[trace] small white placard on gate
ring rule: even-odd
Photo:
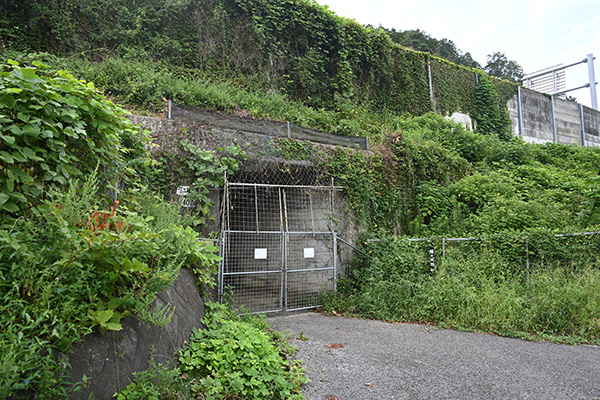
[[[314,258],[315,254],[314,252],[314,248],[304,248],[304,258]]]
[[[265,248],[256,248],[255,251],[255,259],[267,259],[267,249]]]

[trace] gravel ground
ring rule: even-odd
[[[343,317],[329,317],[314,313],[299,313],[269,318],[273,328],[306,338],[305,340],[291,339],[292,345],[298,348],[297,358],[303,360],[310,382],[303,388],[307,400],[429,399],[600,399],[600,346],[573,346],[531,342],[482,334],[461,332],[414,324],[397,324]]]

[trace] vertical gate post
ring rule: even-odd
[[[282,273],[281,282],[280,303],[280,308],[283,312],[287,311],[288,299],[287,264],[287,251],[288,253],[287,244],[289,238],[287,230],[282,233]]]
[[[223,302],[223,295],[224,285],[223,280],[224,282],[223,276],[225,264],[225,248],[227,241],[227,237],[226,232],[222,232],[221,244],[220,249],[220,255],[221,259],[219,265],[219,269],[218,278],[219,282],[218,291],[218,302],[221,303]]]
[[[334,273],[334,277],[333,275],[334,283],[334,291],[337,291],[337,286],[338,266],[338,261],[337,240],[337,235],[335,231],[333,233],[333,253]]]

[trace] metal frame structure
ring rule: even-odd
[[[319,307],[319,296],[325,290],[335,290],[338,272],[338,236],[335,231],[334,214],[335,191],[340,189],[333,186],[303,186],[237,183],[226,183],[223,194],[221,222],[221,264],[219,270],[218,296],[221,303],[228,295],[233,303],[244,308],[244,312],[280,312],[301,310]]]
[[[544,79],[547,75],[552,74],[552,81],[553,93],[549,93],[553,96],[559,96],[567,93],[573,91],[588,87],[590,88],[591,102],[593,109],[598,110],[597,94],[596,87],[597,83],[595,77],[594,61],[595,57],[591,54],[588,54],[586,58],[580,61],[564,66],[557,66],[540,73],[524,77],[522,81],[525,86],[535,90],[537,90],[532,83],[534,79],[539,78]],[[581,86],[570,89],[560,90],[559,85],[562,79],[564,83],[564,70],[583,63],[587,63],[588,67],[589,82]]]

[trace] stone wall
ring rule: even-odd
[[[134,318],[123,320],[123,331],[111,331],[104,334],[95,332],[85,337],[83,341],[73,347],[66,360],[70,364],[71,374],[74,381],[80,381],[84,374],[91,378],[86,389],[71,396],[72,399],[111,399],[113,394],[124,389],[131,381],[133,372],[143,371],[148,367],[150,358],[153,353],[156,364],[170,362],[175,365],[177,352],[188,339],[194,327],[201,328],[201,320],[204,315],[204,302],[200,288],[196,285],[197,279],[191,270],[182,269],[179,276],[171,286],[157,297],[151,308],[168,305],[174,312],[170,323],[163,327],[142,322]]]

